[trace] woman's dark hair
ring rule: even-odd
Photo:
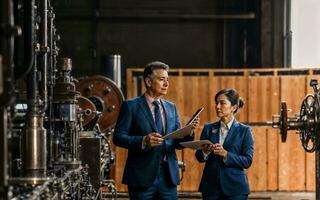
[[[237,105],[237,108],[234,113],[238,113],[238,109],[243,107],[244,106],[244,102],[242,98],[241,98],[236,90],[231,88],[227,88],[227,89],[220,90],[215,96],[215,102],[217,102],[219,96],[221,95],[225,95],[229,101],[230,101],[232,106]]]
[[[159,69],[163,69],[167,71],[169,71],[169,66],[166,64],[162,62],[158,61],[155,61],[148,63],[145,68],[143,74],[144,81],[147,77],[150,77],[153,73],[153,71]]]

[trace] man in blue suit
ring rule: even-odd
[[[237,121],[234,116],[238,113],[239,109],[243,107],[244,103],[237,92],[233,89],[223,89],[215,95],[215,105],[217,115],[220,119],[219,121],[207,124],[204,127],[200,139],[203,140],[209,140],[214,144],[205,146],[201,149],[196,151],[196,157],[199,162],[206,162],[199,188],[200,191],[204,200],[246,200],[250,192],[248,179],[244,170],[250,167],[252,163],[254,151],[254,142],[251,130],[249,127]]]
[[[164,140],[162,136],[180,128],[180,123],[178,113],[175,104],[161,98],[167,94],[169,84],[168,75],[169,66],[159,61],[155,61],[148,64],[144,70],[143,76],[146,88],[146,92],[142,96],[123,102],[113,137],[113,143],[118,146],[128,149],[128,155],[124,171],[122,182],[128,185],[130,199],[137,200],[148,200],[157,199],[172,200],[177,199],[177,186],[180,182],[179,177],[178,164],[175,149],[182,149],[180,142],[189,141],[194,139],[193,134],[181,139],[170,139]],[[194,130],[199,124],[199,119],[193,123]]]

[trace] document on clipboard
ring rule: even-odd
[[[184,142],[180,142],[180,145],[184,146],[184,147],[196,150],[201,149],[203,145],[210,144],[208,145],[213,144],[211,141],[207,140],[196,140],[194,141]]]
[[[193,114],[193,115],[188,122],[185,127],[182,128],[168,134],[162,137],[164,139],[179,139],[189,135],[191,135],[192,131],[192,127],[191,123],[197,118],[204,109],[203,107],[199,109]]]
[[[191,124],[189,125],[184,127],[168,134],[163,136],[162,138],[165,139],[179,139],[189,135],[191,135],[192,131],[192,126]]]
[[[204,109],[203,107],[201,108],[199,108],[193,115],[190,119],[186,124],[186,126],[192,123],[200,114]]]

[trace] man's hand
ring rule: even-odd
[[[162,144],[164,140],[160,134],[155,132],[153,132],[143,137],[143,144],[148,147],[154,147],[162,145]]]
[[[199,127],[200,123],[200,118],[198,117],[195,119],[194,119],[192,123],[191,122],[192,128],[194,130]]]

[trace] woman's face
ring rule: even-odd
[[[233,114],[236,109],[236,105],[232,106],[230,101],[228,99],[223,93],[222,95],[218,96],[215,107],[216,108],[216,112],[217,116],[221,119],[231,119],[233,116]]]

